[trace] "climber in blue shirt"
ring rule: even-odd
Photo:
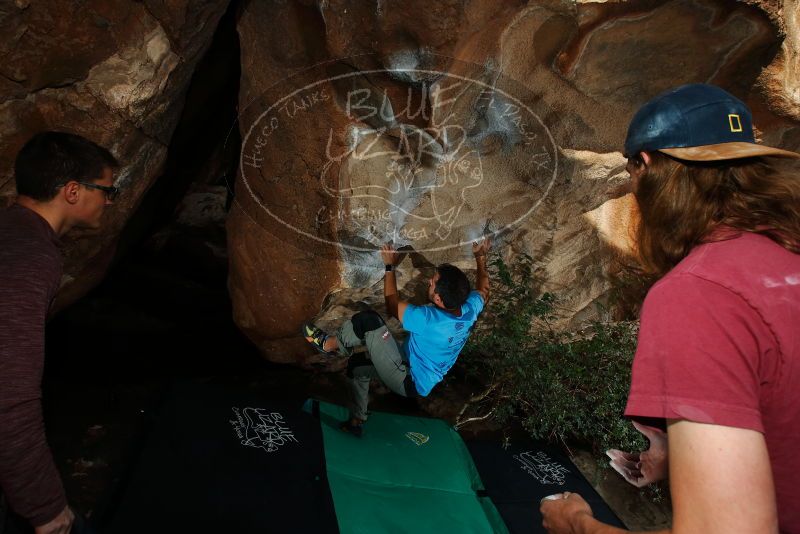
[[[468,293],[466,300],[458,306],[446,308],[441,294],[435,291],[443,276],[452,278],[458,282],[466,279],[462,272],[452,265],[446,264],[440,266],[429,284],[429,298],[432,303],[422,306],[403,303],[398,304],[398,317],[409,336],[403,346],[409,362],[412,379],[419,395],[426,396],[436,384],[440,381],[453,365],[466,342],[473,325],[484,307],[485,297],[481,290],[474,290]],[[465,290],[469,290],[468,282],[462,284],[457,288],[456,297]],[[440,289],[445,295],[447,290]],[[488,293],[488,284],[484,291]],[[405,312],[399,311],[404,307]]]
[[[320,351],[329,355],[338,354],[351,357],[348,366],[352,397],[349,418],[339,427],[357,436],[361,435],[363,425],[367,418],[369,383],[372,378],[379,378],[394,392],[403,396],[427,396],[435,385],[440,382],[455,362],[489,296],[489,280],[487,268],[487,257],[491,241],[485,239],[472,245],[477,267],[476,290],[470,290],[470,284],[465,274],[455,266],[448,264],[439,265],[428,285],[428,305],[418,306],[399,299],[394,268],[402,257],[389,243],[381,248],[381,255],[385,266],[384,295],[388,315],[398,319],[409,334],[402,347],[398,346],[383,319],[377,312],[370,310],[360,312],[344,323],[335,335],[330,335],[310,324],[303,327],[303,336]],[[367,347],[368,358],[353,355],[353,348],[363,345]]]

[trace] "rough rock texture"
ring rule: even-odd
[[[779,21],[779,26],[782,31],[784,38],[780,51],[774,61],[764,72],[760,81],[764,87],[767,94],[770,106],[774,111],[796,120],[800,120],[800,3],[795,0],[774,0],[768,1],[764,0],[761,4],[764,10]]]
[[[183,107],[184,95],[196,64],[208,46],[218,22],[228,4],[227,0],[194,0],[129,2],[124,0],[75,2],[70,0],[56,0],[44,3],[19,0],[0,4],[0,132],[0,204],[5,205],[14,200],[13,161],[19,149],[32,134],[45,129],[68,131],[84,136],[110,149],[122,164],[115,181],[125,191],[108,214],[101,232],[74,232],[65,239],[66,265],[59,301],[62,306],[84,293],[101,278],[113,254],[117,235],[147,189],[159,175],[170,139]]]
[[[791,149],[800,148],[800,131],[765,79],[765,68],[778,69],[784,94],[796,80],[786,53],[796,46],[790,38],[783,42],[772,1],[755,6],[718,0],[690,0],[583,3],[549,0],[534,2],[484,0],[427,2],[332,0],[320,2],[251,2],[244,5],[239,23],[242,51],[241,120],[242,156],[234,206],[228,221],[231,272],[229,282],[237,322],[271,360],[309,362],[309,350],[296,335],[301,322],[312,318],[331,329],[364,303],[382,309],[381,266],[376,247],[390,239],[411,252],[400,267],[399,281],[404,298],[414,298],[437,263],[447,261],[472,270],[469,241],[491,234],[506,261],[523,252],[535,258],[542,291],[556,292],[566,327],[597,316],[611,289],[605,270],[610,258],[627,250],[635,211],[620,150],[629,119],[642,103],[669,87],[694,81],[719,84],[751,104],[762,140]]]

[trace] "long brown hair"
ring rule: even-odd
[[[784,169],[775,166],[773,158],[746,158],[716,162],[692,162],[674,159],[660,152],[651,152],[651,161],[639,179],[636,195],[641,215],[641,220],[636,231],[638,255],[645,272],[658,277],[663,276],[687,255],[697,244],[728,238],[713,230],[727,227],[737,230],[763,234],[793,253],[800,253],[800,176],[788,174]]]

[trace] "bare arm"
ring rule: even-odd
[[[681,421],[669,421],[668,429],[670,485],[674,509],[673,532],[703,532],[708,534],[738,532],[759,533],[778,533],[777,513],[771,467],[763,434],[756,431],[715,425]]]
[[[473,253],[475,257],[477,270],[476,279],[476,289],[481,295],[484,301],[484,305],[488,302],[490,294],[489,283],[489,277],[487,267],[487,255],[492,243],[486,237],[482,242],[473,244]]]
[[[670,422],[668,428],[670,486],[673,502],[673,528],[659,532],[685,534],[701,532],[711,534],[737,532],[772,534],[778,532],[777,514],[771,468],[763,435],[757,431],[680,420]],[[571,493],[567,498],[541,502],[540,509],[544,517],[544,526],[552,533],[591,534],[611,534],[625,531],[603,524],[592,517],[590,508],[580,496]]]
[[[386,308],[389,316],[394,317],[401,321],[408,303],[400,300],[396,280],[396,272],[393,270],[385,272],[384,281],[384,295]],[[384,265],[389,265],[396,266],[399,262],[400,256],[396,250],[389,244],[384,244],[381,250],[381,255]]]

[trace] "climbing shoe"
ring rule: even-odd
[[[363,421],[355,422],[353,421],[359,421],[354,419],[348,419],[341,422],[339,426],[340,430],[351,434],[356,437],[361,437],[363,433]]]
[[[316,348],[320,352],[327,355],[332,355],[335,353],[324,350],[324,344],[329,335],[315,326],[310,324],[305,324],[302,328],[302,333],[306,340]]]

